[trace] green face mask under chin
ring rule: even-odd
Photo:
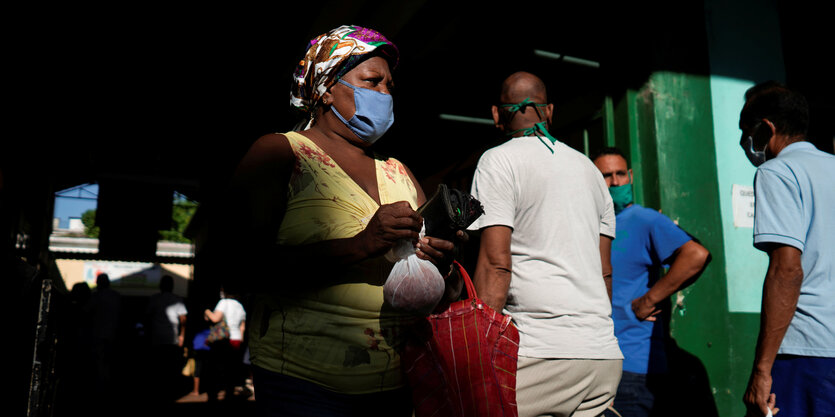
[[[528,128],[519,129],[505,133],[505,136],[512,137],[516,134],[521,132],[523,136],[536,136],[546,147],[553,155],[554,151],[552,147],[557,140],[548,132],[546,121],[541,121]],[[544,104],[538,104],[530,100],[530,98],[527,98],[518,104],[504,104],[499,106],[512,114],[522,110],[528,106],[533,106],[541,119],[545,116],[540,112],[540,108],[544,108],[548,106]],[[551,146],[549,146],[545,139],[546,139],[550,142]]]
[[[633,203],[633,199],[632,184],[625,184],[620,186],[615,186],[609,187],[609,191],[611,196],[613,200],[614,205],[615,213],[618,214],[629,205]]]

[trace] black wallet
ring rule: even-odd
[[[448,187],[444,184],[440,184],[433,196],[426,201],[417,211],[423,217],[425,229],[425,235],[442,239],[452,241],[457,231],[465,229],[484,213],[482,204],[470,194]]]

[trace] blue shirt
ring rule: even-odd
[[[835,156],[818,150],[811,143],[803,141],[791,144],[784,148],[775,159],[767,161],[758,168],[754,182],[755,192],[754,245],[759,250],[766,250],[768,245],[773,243],[791,246],[802,251],[801,262],[804,275],[796,311],[780,347],[779,353],[808,356],[835,357],[835,175]]]
[[[677,250],[692,238],[667,217],[655,210],[633,204],[616,215],[616,238],[613,242],[611,259],[613,270],[613,315],[616,336],[624,357],[623,370],[640,374],[666,372],[666,357],[663,346],[666,325],[660,318],[654,322],[638,320],[632,310],[631,304],[633,300],[644,295],[660,276],[660,271],[664,262]]]

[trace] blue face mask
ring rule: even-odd
[[[746,156],[752,164],[756,167],[758,167],[766,161],[766,154],[764,149],[759,151],[754,150],[753,144],[753,140],[752,136],[747,136],[740,144],[744,151]]]
[[[353,90],[355,105],[355,113],[350,120],[346,120],[337,110],[335,106],[331,107],[335,114],[357,137],[370,144],[374,143],[379,138],[390,128],[394,121],[393,106],[393,99],[391,95],[372,90],[354,86],[340,79],[337,81]]]

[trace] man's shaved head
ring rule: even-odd
[[[501,87],[500,102],[492,107],[493,119],[496,126],[502,132],[517,132],[509,134],[523,134],[518,130],[530,128],[538,123],[546,122],[550,126],[553,113],[553,105],[548,103],[545,84],[539,77],[527,72],[521,71],[512,74],[504,80]],[[525,101],[529,99],[528,104],[517,110],[509,111],[506,105],[516,105]]]
[[[503,82],[501,90],[500,99],[500,103],[518,103],[527,98],[537,103],[544,104],[548,103],[546,88],[544,82],[538,77],[528,72],[520,71],[511,75]]]

